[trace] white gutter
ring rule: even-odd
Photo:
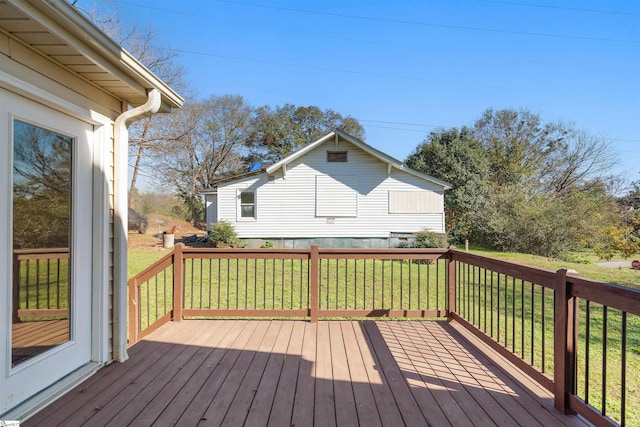
[[[113,357],[115,361],[123,362],[128,359],[127,348],[127,288],[128,276],[127,272],[128,212],[128,199],[127,195],[128,187],[128,126],[134,122],[158,112],[162,103],[160,91],[154,88],[148,92],[148,99],[146,103],[123,113],[116,118],[114,125],[114,160],[115,164],[114,179],[114,243],[113,312]]]

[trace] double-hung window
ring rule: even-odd
[[[256,213],[255,192],[251,191],[242,191],[240,194],[240,218],[256,218]]]

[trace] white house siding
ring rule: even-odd
[[[232,223],[241,238],[292,238],[351,237],[356,238],[379,237],[389,237],[390,233],[411,233],[426,229],[436,232],[444,232],[443,189],[439,186],[397,169],[392,168],[390,176],[387,175],[387,165],[350,143],[341,141],[336,145],[332,140],[287,165],[287,175],[283,178],[281,169],[273,181],[268,182],[266,174],[227,183],[218,187],[218,218]],[[357,217],[337,216],[341,211],[337,205],[335,217],[316,216],[316,196],[315,187],[318,176],[349,176],[351,182],[345,184],[357,186]],[[435,192],[433,199],[439,204],[438,209],[431,213],[389,214],[389,191],[422,191]],[[239,190],[255,191],[257,219],[236,221],[238,208],[237,195]],[[332,151],[348,150],[348,162],[327,163],[325,154],[327,150]]]
[[[215,194],[205,194],[205,203],[207,226],[207,230],[210,230],[211,224],[217,222],[217,208],[218,210],[217,195]]]

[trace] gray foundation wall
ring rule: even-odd
[[[356,238],[344,237],[322,238],[282,238],[260,239],[239,239],[245,244],[247,248],[257,248],[264,247],[269,241],[274,248],[280,248],[307,249],[313,244],[317,244],[322,248],[390,248],[405,247],[409,245],[413,242],[413,237],[406,237],[375,238]]]

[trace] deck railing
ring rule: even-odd
[[[471,254],[453,249],[322,249],[315,245],[308,249],[215,249],[191,248],[177,243],[175,250],[129,281],[129,339],[132,344],[168,321],[189,318],[225,316],[309,318],[313,322],[322,317],[370,317],[447,318],[456,320],[554,394],[556,407],[561,411],[578,413],[597,425],[635,425],[640,423],[640,411],[631,403],[640,400],[640,291],[615,285],[582,279],[563,270],[553,272]]]
[[[68,316],[68,304],[69,248],[45,248],[41,249],[13,249],[13,263],[12,322],[16,323],[25,320],[66,317]]]

